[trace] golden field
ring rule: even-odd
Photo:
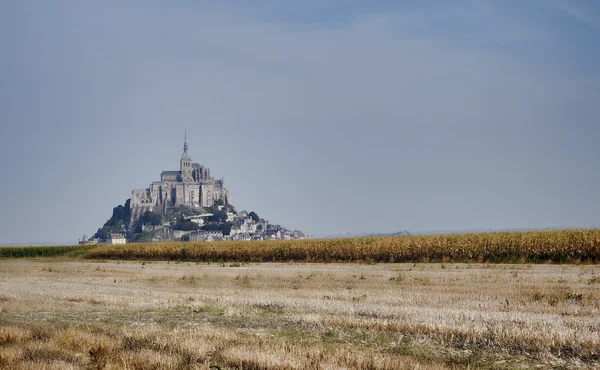
[[[301,261],[306,262],[414,262],[442,261],[447,262],[534,263],[600,263],[600,229],[590,229],[588,230],[566,230],[457,234],[417,236],[371,237],[336,239],[311,239],[283,241],[198,242],[146,243],[95,247],[84,252],[87,258],[116,259],[202,261],[271,262]]]
[[[440,235],[270,241],[195,243],[190,242],[43,247],[0,247],[0,369],[417,369],[453,369],[600,368],[600,229]]]
[[[111,261],[61,258],[0,259],[0,368],[8,369],[429,369],[485,368],[492,369],[554,368],[563,369],[600,367],[600,265],[449,263],[340,264],[294,263],[212,263],[165,261]]]
[[[385,263],[408,262],[469,262],[510,263],[600,263],[600,229],[568,230],[474,233],[416,236],[389,236],[331,239],[320,239],[253,241],[191,242],[135,243],[123,245],[25,246],[12,247],[0,247],[0,258],[47,257],[67,256],[93,259],[202,261],[267,262],[381,262]]]

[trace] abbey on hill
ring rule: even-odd
[[[184,142],[179,171],[162,171],[159,181],[152,182],[148,188],[132,190],[132,196],[124,204],[113,208],[113,215],[89,240],[86,235],[80,240],[80,244],[97,243],[123,244],[129,241],[149,242],[156,241],[171,241],[180,240],[205,241],[225,239],[234,240],[294,239],[304,237],[303,232],[288,230],[259,217],[255,212],[237,211],[231,203],[230,191],[225,187],[223,178],[215,179],[208,168],[198,163],[193,163],[188,151],[187,132],[184,137]]]
[[[193,162],[188,152],[187,131],[184,140],[183,152],[180,161],[180,171],[162,171],[160,181],[153,181],[148,189],[133,189],[130,205],[133,218],[138,218],[147,211],[152,211],[156,208],[160,209],[162,213],[166,214],[167,208],[171,206],[185,206],[197,208],[202,207],[210,207],[220,200],[225,204],[231,204],[229,192],[224,186],[224,179],[216,180],[211,176],[210,169]]]

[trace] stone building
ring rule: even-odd
[[[162,171],[159,181],[155,181],[150,184],[149,188],[133,190],[130,205],[133,219],[138,219],[147,211],[151,211],[158,208],[164,215],[168,207],[186,206],[195,208],[204,207],[210,207],[220,200],[227,204],[231,202],[229,191],[225,188],[223,179],[216,179],[211,176],[210,169],[197,163],[193,163],[188,151],[187,132],[185,133],[183,152],[180,161],[180,171]]]
[[[107,239],[106,240],[106,244],[126,244],[126,239],[124,235],[120,233],[111,233]]]
[[[223,232],[219,230],[201,230],[199,231],[191,231],[189,234],[189,241],[193,242],[206,241],[210,241],[219,240],[223,239]]]

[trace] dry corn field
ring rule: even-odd
[[[0,368],[14,369],[401,369],[504,368],[600,368],[600,265],[525,265],[428,263],[406,264],[214,263],[68,260],[50,259],[0,259]]]
[[[370,237],[339,239],[314,239],[283,241],[235,241],[207,243],[199,242],[144,243],[112,246],[100,246],[84,251],[89,258],[141,259],[195,261],[284,262],[291,261],[314,262],[345,262],[360,261],[383,262],[443,262],[543,263],[547,262],[572,263],[600,263],[600,229],[589,229],[587,230],[565,230],[455,234],[416,236]]]
[[[418,236],[368,237],[337,239],[320,239],[249,241],[197,242],[139,243],[123,245],[101,245],[0,247],[0,258],[68,256],[95,259],[164,260],[202,262],[228,261],[243,262],[374,262],[382,263],[421,262],[479,262],[502,263],[600,263],[600,229],[580,229],[576,230],[562,230],[453,234]]]

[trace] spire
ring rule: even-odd
[[[188,154],[187,134],[187,126],[185,126],[184,143],[184,153]]]
[[[181,160],[191,161],[191,159],[188,153],[187,134],[187,125],[185,129],[184,144],[184,149]]]

